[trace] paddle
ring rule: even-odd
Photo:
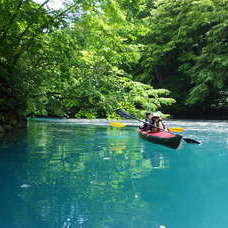
[[[146,123],[146,122],[136,118],[133,116],[132,116],[124,111],[119,109],[119,110],[116,111],[117,114],[124,118],[130,119],[134,119],[143,123]],[[178,132],[183,132],[184,130],[183,128],[179,128],[175,127],[176,128],[168,128],[169,131]],[[111,125],[115,127],[120,127],[115,123],[111,124]],[[152,126],[152,124],[147,123],[148,124]],[[120,126],[123,127],[125,126]],[[162,128],[161,130],[163,130]]]
[[[123,127],[127,127],[127,124],[122,123],[118,122],[112,122],[109,124],[113,127],[117,127],[122,128]],[[176,127],[172,128],[168,128],[169,131],[176,132],[182,132],[185,130],[183,128],[179,128]],[[148,122],[147,124],[149,124]]]
[[[116,122],[112,122],[109,124],[113,127],[126,127],[127,125],[123,123]]]
[[[120,109],[116,110],[116,113],[122,117],[128,119],[134,119],[140,122],[145,123],[146,123],[146,122],[136,118],[137,117],[135,117]],[[200,144],[201,143],[193,139],[188,138],[184,138],[183,136],[183,140],[188,143],[196,144]],[[173,129],[176,129],[182,130],[180,129],[182,128],[174,128]],[[169,128],[168,130],[172,130],[172,129],[172,128]],[[151,123],[150,125],[152,125]],[[162,128],[161,130],[163,130]]]

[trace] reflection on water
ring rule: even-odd
[[[63,228],[85,227],[92,228],[141,228],[175,228],[180,227],[193,228],[198,227],[209,228],[220,227],[216,225],[228,225],[228,220],[224,211],[228,208],[227,196],[228,180],[224,174],[227,170],[228,155],[226,150],[227,142],[223,140],[225,136],[213,135],[207,134],[207,138],[203,135],[190,132],[193,136],[204,140],[209,146],[204,143],[200,145],[186,145],[179,151],[174,150],[147,142],[137,136],[136,128],[124,128],[120,129],[102,126],[80,126],[61,123],[37,123],[31,122],[27,131],[11,138],[4,139],[0,145],[0,178],[1,182],[0,207],[0,228],[22,228],[26,227]],[[215,215],[216,224],[211,215],[214,210],[220,215]],[[214,207],[210,207],[209,198]]]
[[[150,150],[146,151],[146,149],[143,153],[143,158],[145,159],[149,159],[151,164],[151,168],[154,169],[162,169],[169,168],[169,161],[167,157],[165,157],[165,155],[160,152],[155,150],[153,151],[154,150],[148,151]]]
[[[148,163],[143,161],[139,152],[138,154],[139,140],[135,135],[135,131],[125,129],[121,131],[112,128],[87,126],[80,127],[61,125],[35,124],[31,123],[27,133],[19,141],[15,140],[11,143],[3,143],[1,150],[1,178],[3,186],[1,190],[1,213],[0,227],[110,227],[123,227],[130,226],[134,219],[140,221],[138,211],[144,206],[134,189],[132,179],[139,178],[151,169]],[[133,216],[130,221],[126,218]]]

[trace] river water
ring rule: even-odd
[[[100,122],[95,124],[79,124],[73,121],[33,121],[29,120],[28,129],[10,137],[0,139],[0,228],[114,228],[209,228],[228,227],[228,121],[167,121],[168,127],[184,127],[183,136],[201,141],[201,145],[183,143],[180,149],[176,150],[153,144],[138,137],[136,127],[114,128]]]

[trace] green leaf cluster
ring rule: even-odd
[[[132,75],[129,69],[141,59],[142,44],[137,42],[137,34],[145,34],[145,27],[137,22],[137,26],[131,21],[120,2],[112,0],[107,1],[87,2],[76,1],[71,4],[67,4],[63,10],[51,11],[43,5],[28,1],[15,0],[10,6],[8,0],[2,3],[3,13],[0,17],[1,25],[1,72],[5,81],[1,90],[5,92],[2,105],[6,106],[11,92],[5,88],[8,83],[15,96],[12,102],[23,104],[23,115],[89,118],[97,118],[101,117],[110,118],[116,117],[115,109],[124,108],[138,114],[144,110],[158,110],[164,105],[171,105],[175,101],[168,97],[168,90],[156,90],[150,86],[132,80]],[[12,105],[7,105],[6,111],[17,112]],[[9,13],[7,7],[13,8]]]
[[[27,115],[87,118],[116,118],[114,110],[118,108],[123,108],[140,117],[145,110],[167,112],[173,114],[183,113],[188,114],[190,109],[192,113],[218,109],[226,111],[227,103],[227,67],[228,63],[227,52],[227,20],[228,0],[197,0],[193,1],[183,0],[179,1],[167,0],[110,0],[84,1],[76,0],[66,3],[62,9],[52,10],[45,6],[49,1],[39,4],[32,1],[15,0],[11,1],[2,0],[0,7],[0,70],[1,78],[0,91],[2,95],[0,101],[1,123]]]
[[[155,88],[159,87],[166,88],[172,91],[171,95],[178,101],[175,107],[176,111],[188,113],[190,108],[193,112],[203,111],[208,112],[215,107],[225,110],[228,106],[227,99],[227,40],[226,36],[227,30],[227,19],[228,1],[208,0],[197,0],[193,1],[183,0],[179,1],[167,0],[156,0],[151,8],[149,16],[145,17],[146,24],[150,30],[143,38],[145,52],[139,62],[140,71],[135,72],[134,78],[143,82],[151,83]]]

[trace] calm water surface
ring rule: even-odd
[[[147,142],[138,137],[136,128],[132,127],[124,128],[114,128],[106,126],[78,125],[72,123],[30,122],[28,129],[17,136],[12,136],[0,140],[0,228],[113,228],[213,228],[228,227],[228,122],[172,122],[168,125],[186,127],[183,136],[201,141],[201,145],[184,143],[179,150],[174,150]]]

